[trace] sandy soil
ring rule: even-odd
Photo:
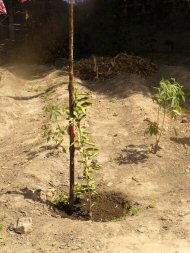
[[[189,136],[190,128],[189,123],[180,123],[181,128],[178,140],[175,139],[168,118],[161,144],[162,148],[156,155],[149,153],[150,145],[154,140],[144,136],[144,130],[146,126],[145,118],[155,119],[157,107],[151,99],[151,85],[155,85],[162,75],[173,76],[185,86],[190,85],[190,69],[186,67],[164,66],[153,76],[146,80],[136,75],[121,75],[105,82],[86,83],[76,79],[78,89],[91,90],[93,103],[86,122],[93,134],[93,139],[97,144],[99,151],[98,161],[102,164],[101,170],[95,173],[95,177],[99,187],[109,191],[125,193],[135,206],[139,206],[140,212],[135,216],[130,216],[125,219],[102,223],[100,222],[82,221],[63,219],[57,214],[53,214],[46,203],[58,189],[68,186],[68,156],[62,154],[56,150],[49,150],[45,141],[42,137],[42,125],[45,121],[42,109],[45,103],[44,95],[51,91],[48,102],[56,101],[66,106],[68,101],[67,96],[67,84],[68,76],[63,72],[52,67],[34,66],[29,67],[15,66],[0,70],[1,77],[0,92],[0,203],[0,224],[5,225],[0,235],[5,240],[5,245],[0,247],[0,253],[67,253],[71,252],[84,253],[88,252],[121,253],[190,253],[190,142]],[[32,217],[33,225],[32,233],[25,235],[20,235],[10,231],[10,227],[14,225],[19,217]],[[40,189],[40,198],[36,198],[31,194]]]

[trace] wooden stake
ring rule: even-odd
[[[73,78],[74,72],[74,66],[73,68],[74,62],[73,50],[74,44],[74,20],[73,22],[74,16],[74,0],[70,0],[69,5],[69,18],[70,22],[69,45],[69,84],[68,88],[69,92],[69,105],[70,115],[73,115],[74,111],[74,76]],[[74,122],[70,121],[69,133],[70,137],[70,183],[69,202],[70,208],[72,211],[74,204],[74,192],[75,172],[75,165],[74,161],[75,155],[75,148],[74,143],[75,139],[74,130],[75,132],[74,126]]]

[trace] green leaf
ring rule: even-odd
[[[95,144],[91,142],[87,141],[84,141],[84,144],[86,144],[90,146],[95,146]]]
[[[84,96],[84,97],[78,99],[78,102],[88,101],[89,99],[89,97],[88,96]]]
[[[98,151],[98,149],[96,148],[86,148],[86,152],[91,152]]]
[[[93,104],[90,102],[85,102],[80,105],[83,107],[87,107]]]
[[[94,158],[99,154],[97,152],[92,155],[90,156],[89,157],[90,160]]]
[[[63,153],[67,153],[67,151],[65,147],[64,146],[60,146],[62,147],[62,151]]]

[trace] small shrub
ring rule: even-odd
[[[158,91],[157,92],[153,97],[153,100],[157,102],[158,106],[158,110],[157,121],[153,122],[149,120],[148,121],[148,125],[145,131],[145,135],[156,136],[156,139],[155,144],[153,150],[156,153],[158,149],[160,140],[163,133],[165,122],[166,117],[167,113],[169,113],[173,122],[175,122],[174,127],[174,131],[177,136],[179,128],[176,124],[176,122],[177,116],[181,115],[182,110],[181,105],[182,102],[185,102],[185,95],[183,87],[173,78],[169,79],[171,80],[163,79],[161,80],[158,88],[154,88]],[[161,120],[161,113],[163,113],[162,118]]]

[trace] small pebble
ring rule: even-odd
[[[187,117],[183,117],[181,121],[181,123],[188,123],[188,118]]]

